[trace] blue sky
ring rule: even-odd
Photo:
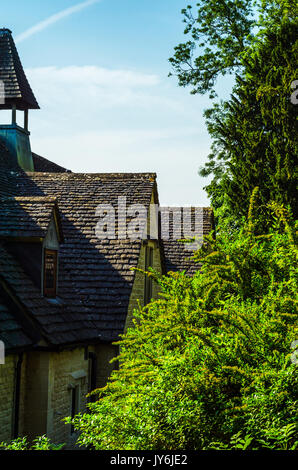
[[[207,97],[189,95],[190,90],[178,87],[176,79],[167,77],[170,70],[168,59],[172,54],[174,46],[184,40],[181,10],[188,2],[184,0],[103,0],[99,1],[61,0],[16,0],[2,4],[2,25],[12,30],[22,62],[41,109],[30,113],[31,146],[32,150],[74,171],[85,172],[156,172],[158,176],[159,197],[162,204],[171,205],[208,205],[208,200],[203,187],[208,181],[198,176],[198,169],[206,161],[210,146],[210,141],[203,118],[203,110],[211,104]],[[219,84],[222,93],[228,94],[231,79],[227,78]]]

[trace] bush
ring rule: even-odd
[[[96,391],[99,400],[89,404],[90,412],[76,416],[72,422],[80,434],[78,444],[98,449],[166,449],[170,449],[254,448],[294,449],[297,445],[295,424],[297,404],[297,366],[291,358],[291,345],[297,336],[297,252],[294,230],[283,207],[271,203],[272,221],[269,233],[258,233],[258,212],[255,208],[255,190],[247,221],[239,232],[230,233],[220,230],[216,241],[212,237],[196,256],[197,261],[204,264],[201,270],[192,279],[181,273],[172,273],[164,278],[151,271],[161,288],[161,297],[135,313],[135,327],[130,329],[120,342],[120,369],[114,372],[106,387]]]
[[[26,437],[14,439],[9,443],[3,443],[5,442],[0,443],[0,450],[16,450],[20,451],[29,450],[61,450],[64,446],[64,444],[55,445],[51,443],[49,439],[44,435],[32,440],[34,441],[30,444]]]

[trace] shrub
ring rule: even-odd
[[[216,241],[212,237],[196,256],[197,261],[204,264],[201,270],[192,279],[179,272],[162,277],[151,271],[161,288],[160,298],[135,313],[135,324],[121,340],[120,369],[114,372],[106,387],[96,391],[99,400],[89,405],[90,412],[76,416],[72,422],[80,434],[78,444],[98,449],[167,449],[256,448],[293,449],[297,446],[295,421],[297,405],[297,366],[291,358],[291,345],[297,336],[297,250],[295,242],[295,232],[284,207],[271,204],[272,228],[265,234],[258,232],[258,212],[252,202],[247,221],[238,232],[228,233],[221,229]],[[252,201],[256,197],[256,189]]]

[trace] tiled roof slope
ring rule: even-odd
[[[53,198],[57,199],[65,241],[61,245],[59,256],[59,267],[58,302],[54,303],[42,297],[38,289],[23,271],[18,262],[5,248],[2,243],[0,254],[0,271],[14,288],[16,295],[24,304],[42,328],[43,333],[48,342],[54,345],[61,345],[94,340],[113,341],[123,332],[129,300],[134,279],[134,271],[130,269],[137,266],[141,244],[140,240],[98,240],[94,231],[99,218],[95,213],[99,204],[112,204],[116,209],[119,195],[127,197],[127,206],[134,204],[141,204],[148,208],[155,185],[156,174],[81,174],[61,172],[57,173],[38,172],[26,173],[18,169],[5,167],[9,156],[5,147],[0,145],[0,196],[19,196],[19,200],[37,198]],[[169,240],[162,240],[166,271],[184,271],[191,276],[197,267],[189,260],[191,253],[184,249],[184,245],[170,236]],[[203,232],[207,233],[213,228],[213,215],[210,208],[201,208],[203,214],[202,221]],[[170,235],[173,228],[170,223]]]
[[[123,331],[135,273],[130,269],[137,266],[141,244],[141,240],[98,240],[95,234],[95,228],[99,218],[95,213],[99,204],[112,204],[116,209],[119,195],[127,198],[127,205],[141,204],[148,208],[155,185],[156,174],[86,174],[64,173],[14,173],[14,186],[23,196],[48,196],[57,198],[60,211],[65,242],[61,246],[59,254],[59,274],[58,295],[61,300],[61,305],[54,305],[40,296],[30,280],[24,276],[17,281],[13,274],[11,278],[18,296],[42,323],[49,341],[55,344],[59,344],[95,338],[105,341],[115,340]],[[32,305],[32,291],[38,300]],[[7,260],[4,266],[11,265],[12,261]],[[13,268],[21,271],[19,266]],[[49,307],[44,309],[41,305]]]
[[[23,173],[25,176],[25,172],[18,166],[16,164],[15,160],[9,152],[4,142],[0,139],[0,197],[10,196],[19,194],[18,188],[14,176],[14,172]],[[70,172],[70,171],[50,161],[45,158],[34,153],[32,154],[34,165],[35,171],[40,172],[51,172],[53,173]]]
[[[47,342],[51,345],[61,345],[71,343],[82,342],[87,339],[93,339],[98,332],[98,325],[86,314],[73,311],[61,302],[54,303],[41,296],[40,291],[29,277],[25,273],[18,262],[9,252],[6,248],[4,243],[0,241],[0,273],[13,291],[16,297],[24,306],[30,314],[32,319],[39,328]]]
[[[1,291],[1,282],[0,284],[0,340],[4,343],[6,351],[13,349],[20,348],[24,348],[32,346],[33,342],[18,320],[13,314],[11,310],[11,305],[8,305],[7,301],[4,297]]]
[[[57,173],[70,172],[70,170],[65,169],[65,168],[43,157],[32,152],[33,161],[34,165],[34,170],[37,172],[50,172]]]
[[[54,210],[57,209],[57,199],[50,197],[30,196],[28,197],[18,197],[0,198],[0,237],[32,237],[45,238]]]
[[[18,109],[22,110],[27,109],[40,109],[26,77],[10,30],[5,28],[0,30],[0,80],[4,81],[5,93],[5,104],[0,104],[0,109],[7,109],[11,108],[11,104],[15,103]]]
[[[7,196],[11,194],[11,186],[9,181],[9,177],[11,173],[12,170],[14,169],[13,158],[6,147],[4,143],[3,143],[0,138],[0,197],[3,196]]]
[[[161,244],[163,248],[164,260],[165,268],[166,272],[170,272],[184,271],[188,275],[193,275],[199,267],[191,258],[193,255],[193,250],[188,249],[188,244],[181,241],[183,239],[192,239],[191,232],[192,230],[199,242],[202,240],[202,236],[209,234],[214,228],[214,220],[212,208],[207,207],[190,208],[178,207],[163,207],[161,210],[161,214],[169,212],[169,239],[167,240],[162,237]],[[173,211],[177,214],[182,214],[179,217],[181,229],[181,235],[178,231],[178,238],[175,239],[175,234],[173,228]],[[195,223],[196,213],[197,215],[197,223]],[[183,220],[183,213],[186,214]]]
[[[32,155],[34,166],[34,170],[37,172],[45,172],[58,173],[71,172],[71,171],[33,152],[32,151]],[[0,137],[0,169],[4,169],[8,170],[14,169],[20,171],[20,167],[16,165],[15,161],[6,146],[4,141]]]

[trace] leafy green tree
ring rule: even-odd
[[[242,55],[253,43],[258,34],[270,26],[279,25],[282,18],[286,17],[294,21],[297,16],[297,3],[287,0],[200,0],[195,2],[195,7],[189,5],[181,11],[185,25],[184,33],[188,40],[175,47],[173,56],[168,60],[172,66],[171,74],[177,75],[179,86],[192,86],[191,94],[210,92],[210,96],[214,98],[216,94],[214,86],[219,77],[228,74],[240,73],[243,69]]]
[[[203,263],[202,271],[191,279],[180,272],[162,278],[151,272],[163,290],[161,296],[136,314],[135,327],[128,330],[121,342],[120,369],[115,371],[106,387],[97,391],[99,399],[89,405],[90,412],[79,415],[73,420],[74,427],[80,431],[79,444],[97,449],[166,449],[257,448],[292,449],[297,447],[295,422],[297,406],[297,366],[291,359],[291,346],[297,334],[297,250],[294,231],[288,220],[287,211],[281,206],[272,203],[272,227],[268,234],[260,234],[258,229],[257,190],[252,198],[248,219],[239,232],[222,232],[214,241],[212,237],[196,256],[198,262]]]
[[[289,101],[292,92],[291,84],[297,77],[297,69],[298,43],[297,39],[298,23],[298,8],[296,3],[283,0],[272,0],[264,2],[239,1],[235,2],[224,0],[216,2],[206,0],[198,3],[198,13],[196,19],[192,15],[190,6],[183,11],[187,25],[185,32],[192,35],[192,40],[177,46],[175,54],[170,60],[178,76],[179,84],[183,86],[193,85],[192,93],[205,93],[209,91],[213,97],[216,78],[227,73],[236,73],[236,83],[230,100],[218,103],[205,112],[207,127],[212,139],[212,147],[207,164],[199,171],[202,176],[213,176],[211,183],[205,188],[218,215],[238,225],[247,212],[250,194],[255,186],[259,186],[261,202],[264,212],[263,222],[267,220],[266,205],[271,199],[287,205],[297,217],[296,183],[297,179],[296,161],[297,149],[297,108]],[[260,12],[258,19],[252,20],[253,6]],[[191,59],[196,49],[200,52],[196,59]]]
[[[253,37],[252,30],[255,24],[253,5],[253,0],[239,0],[235,1],[225,0],[201,0],[196,3],[197,9],[196,15],[194,15],[192,5],[188,6],[182,10],[185,26],[184,32],[190,39],[184,43],[180,43],[175,49],[175,53],[169,60],[173,69],[173,73],[177,75],[180,86],[192,85],[192,94],[210,92],[211,97],[216,96],[214,86],[218,77],[227,73],[232,73],[241,67],[240,57],[246,46],[250,44]],[[197,49],[199,53],[195,56]]]

